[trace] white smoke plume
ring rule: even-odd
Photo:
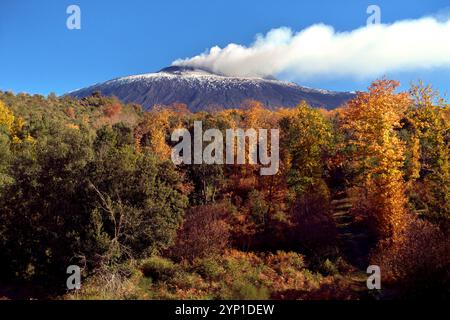
[[[392,24],[369,25],[347,32],[336,32],[333,27],[322,24],[316,24],[298,32],[285,27],[273,29],[265,35],[258,34],[252,45],[246,46],[232,43],[223,48],[216,46],[195,57],[173,61],[173,65],[198,67],[231,76],[262,77],[283,74],[295,79],[306,79],[325,76],[329,78],[348,77],[360,79],[384,75],[389,72],[408,71],[450,67],[450,18],[425,17],[420,19],[399,21]]]

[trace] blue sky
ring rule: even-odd
[[[0,0],[0,90],[46,94],[53,92],[60,94],[95,83],[126,75],[156,71],[171,64],[176,59],[194,56],[215,45],[223,47],[232,42],[250,46],[258,33],[265,33],[274,28],[285,26],[298,31],[316,23],[324,23],[332,26],[338,31],[349,31],[365,25],[367,19],[366,8],[372,3],[381,7],[382,23],[392,23],[398,20],[418,18],[436,13],[450,6],[448,0],[370,1],[336,1],[316,0],[302,1],[286,0],[268,1],[264,0],[252,1],[236,0],[158,1],[130,0],[126,1],[86,0]],[[443,92],[450,92],[450,69],[443,68],[425,71],[412,71],[385,75],[400,81],[405,89],[411,81],[421,79]],[[346,77],[338,79],[315,79],[299,82],[303,85],[334,90],[363,90],[370,84],[370,79],[356,80]],[[76,3],[81,9],[81,30],[67,30],[66,25],[66,7]]]

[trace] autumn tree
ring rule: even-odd
[[[348,159],[350,166],[355,174],[355,184],[360,191],[358,205],[361,210],[366,214],[373,225],[374,232],[379,240],[394,239],[401,233],[406,209],[405,183],[402,170],[405,158],[405,143],[398,137],[398,131],[401,127],[400,121],[404,115],[410,102],[407,93],[395,93],[395,89],[399,86],[398,82],[387,80],[378,80],[372,84],[367,92],[359,92],[355,98],[349,102],[344,112],[344,121],[342,125],[345,134],[349,152]]]
[[[12,133],[13,127],[14,122],[15,118],[13,114],[5,105],[1,100],[0,103],[0,126],[2,126],[7,133]]]
[[[318,110],[313,109],[303,102],[288,116],[283,118],[280,123],[280,127],[283,128],[282,145],[284,146],[283,155],[283,162],[285,163],[287,172],[287,182],[297,194],[301,194],[307,191],[310,187],[319,183],[323,179],[324,165],[324,156],[327,150],[330,146],[332,133],[330,124],[322,115]]]
[[[7,169],[10,157],[11,130],[14,118],[11,111],[0,101],[0,189],[4,185],[11,180],[8,174]]]
[[[12,182],[12,177],[8,174],[8,170],[12,154],[11,153],[11,148],[23,141],[32,142],[33,138],[29,134],[25,134],[23,129],[26,122],[20,117],[15,116],[11,110],[0,100],[0,188],[5,185]]]
[[[445,112],[449,107],[430,86],[419,84],[411,88],[412,101],[405,118],[406,140],[409,146],[408,151],[410,155],[408,164],[410,185],[410,195],[413,207],[416,211],[432,221],[441,223],[448,226],[450,218],[450,122],[445,116]]]
[[[327,165],[327,155],[331,145],[332,130],[331,125],[319,111],[303,102],[280,120],[280,126],[283,130],[282,137],[282,160],[287,184],[294,199],[291,210],[291,218],[295,226],[293,237],[296,243],[306,249],[312,249],[327,244],[332,236],[333,223],[330,218],[330,205],[331,197],[329,189],[325,181]]]
[[[21,117],[15,116],[11,110],[5,106],[5,104],[0,100],[0,127],[2,127],[4,132],[9,135],[14,143],[18,143],[22,140],[26,139],[28,140],[32,140],[31,136],[24,134],[24,130],[25,122]]]
[[[154,109],[145,114],[143,120],[138,127],[135,134],[137,148],[145,147],[148,148],[162,159],[170,159],[171,149],[168,144],[168,138],[170,135],[170,127],[171,129],[170,118],[173,116],[174,112],[162,106],[156,106]]]

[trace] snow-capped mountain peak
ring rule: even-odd
[[[203,110],[211,106],[227,108],[239,108],[244,100],[251,99],[261,101],[267,108],[286,107],[293,107],[303,100],[315,107],[335,108],[351,98],[353,94],[314,89],[300,86],[294,83],[276,80],[251,77],[231,77],[192,67],[170,66],[157,72],[123,77],[111,80],[68,93],[72,96],[79,97],[88,96],[97,91],[109,96],[115,96],[124,102],[131,102],[141,104],[146,110],[156,105],[169,105],[173,103],[184,103],[193,111]]]

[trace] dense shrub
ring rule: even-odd
[[[43,130],[37,131],[38,139],[18,143],[11,149],[12,157],[6,171],[9,181],[0,194],[0,257],[9,264],[2,264],[2,277],[12,280],[42,280],[48,283],[57,282],[59,287],[65,286],[66,268],[72,264],[94,268],[122,262],[127,259],[143,257],[166,248],[172,244],[183,217],[187,198],[174,188],[181,180],[172,163],[162,162],[149,152],[139,153],[135,151],[133,139],[126,139],[127,128],[122,125],[113,126],[113,135],[103,135],[104,141],[94,143],[93,137],[85,127],[71,128],[55,122]]]
[[[372,263],[380,265],[382,276],[388,286],[398,291],[399,295],[405,298],[435,298],[442,299],[450,297],[450,244],[448,240],[448,236],[437,227],[426,221],[410,216],[406,222],[406,226],[404,231],[396,242],[386,243],[379,247],[372,258]]]
[[[156,281],[166,280],[174,275],[176,269],[175,265],[171,260],[167,259],[157,256],[153,256],[144,260],[142,263],[141,269],[145,277],[150,277]]]
[[[250,283],[236,281],[232,286],[230,295],[225,295],[219,298],[231,300],[265,300],[269,299],[270,295],[269,290],[265,287],[258,287]]]
[[[337,267],[333,262],[328,259],[326,259],[322,264],[320,268],[320,270],[323,274],[328,275],[335,275],[339,273],[339,271]]]
[[[184,224],[178,234],[177,240],[171,251],[172,255],[178,259],[187,259],[191,261],[197,258],[202,258],[206,256],[212,256],[223,253],[229,246],[229,226],[225,220],[226,211],[226,207],[222,205],[207,205],[192,208],[187,211]]]
[[[12,150],[14,156],[10,163],[8,173],[14,182],[8,185],[0,195],[0,223],[3,227],[0,232],[0,250],[3,260],[10,262],[1,266],[6,269],[2,276],[24,279],[47,278],[47,281],[64,276],[67,265],[80,262],[77,258],[77,253],[84,252],[86,247],[93,246],[90,242],[90,222],[84,201],[84,193],[87,186],[86,180],[87,166],[93,155],[90,145],[89,135],[79,130],[65,128],[55,122],[48,136],[35,142],[25,142],[18,145]]]

